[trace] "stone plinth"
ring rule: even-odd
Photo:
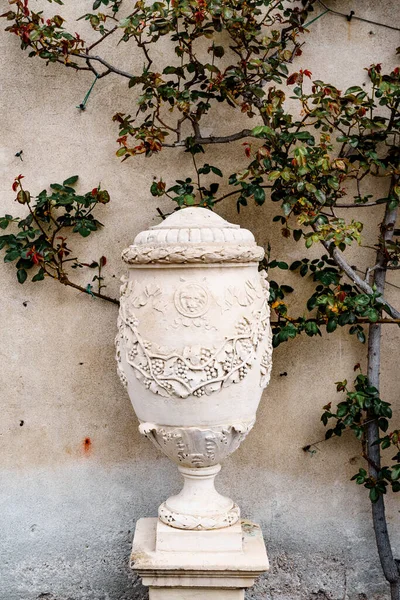
[[[138,520],[134,537],[131,560],[131,568],[135,570],[142,579],[143,585],[149,586],[149,600],[244,600],[244,589],[252,586],[256,577],[268,570],[269,566],[265,545],[259,526],[248,521],[242,521],[231,527],[210,531],[174,530],[153,517]]]

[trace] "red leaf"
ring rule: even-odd
[[[289,76],[287,80],[287,85],[292,85],[296,83],[298,81],[299,73],[296,72]]]

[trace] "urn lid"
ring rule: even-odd
[[[130,247],[124,250],[122,256],[123,260],[129,264],[138,264],[161,263],[165,264],[184,263],[240,263],[259,262],[264,257],[264,250],[256,244],[253,234],[248,229],[242,229],[239,225],[230,223],[212,211],[201,207],[190,207],[175,212],[159,224],[139,233]]]

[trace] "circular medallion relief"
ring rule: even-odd
[[[184,316],[195,318],[203,315],[208,311],[210,300],[209,295],[206,289],[198,283],[185,283],[176,290],[174,297],[175,306],[178,312]]]

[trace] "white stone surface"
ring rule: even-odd
[[[216,532],[212,531],[200,532],[204,539],[203,548],[208,544],[209,551],[158,551],[157,534],[164,532],[157,519],[146,518],[138,520],[132,548],[131,566],[141,577],[144,585],[150,587],[150,599],[169,600],[174,598],[173,591],[182,590],[176,597],[182,600],[190,600],[198,598],[202,600],[221,600],[226,597],[222,594],[227,591],[226,599],[243,598],[243,590],[253,585],[256,577],[268,570],[269,565],[265,546],[260,528],[255,524],[248,521],[241,521],[242,550],[232,552],[216,551],[214,545]],[[218,536],[231,539],[232,533],[229,528],[219,530]],[[176,536],[198,535],[199,532],[176,531]],[[229,594],[234,590],[242,594]],[[236,526],[232,535],[237,536]],[[212,588],[214,595],[210,594]]]
[[[177,467],[184,478],[184,486],[180,493],[171,497],[159,507],[158,515],[161,521],[172,527],[193,530],[206,530],[219,529],[223,527],[228,527],[237,522],[240,516],[240,508],[229,498],[221,495],[215,488],[214,481],[222,466],[218,464],[208,467],[201,467],[195,468]]]
[[[156,588],[151,588],[149,592],[149,600],[244,600],[244,590],[236,589],[225,589],[221,590],[215,589],[194,589],[166,588],[162,589]]]
[[[156,551],[167,552],[210,552],[210,547],[216,552],[224,552],[229,553],[242,551],[242,528],[240,520],[230,527],[221,529],[200,531],[175,529],[158,520],[156,534]]]
[[[179,466],[185,481],[183,490],[163,503],[159,509],[159,519],[172,527],[183,529],[216,529],[230,526],[240,518],[240,508],[229,498],[223,497],[214,488],[214,478],[220,469],[219,462],[237,448],[253,425],[262,392],[269,380],[272,363],[272,338],[268,300],[269,289],[265,272],[258,273],[258,260],[263,254],[263,249],[257,247],[253,235],[203,208],[185,208],[171,215],[161,224],[136,236],[134,245],[124,251],[123,257],[130,267],[129,277],[123,282],[116,343],[119,375],[128,392],[138,417],[142,422],[139,430]],[[244,241],[248,249],[243,253]]]

